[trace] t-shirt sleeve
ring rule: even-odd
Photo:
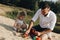
[[[34,22],[38,19],[40,10],[38,10],[35,14],[32,19]]]
[[[56,22],[56,18],[57,20],[56,15],[53,15],[52,19],[50,23],[49,29],[53,30],[54,29]]]

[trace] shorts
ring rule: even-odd
[[[49,29],[47,28],[41,28],[41,26],[39,25],[35,25],[37,26],[33,26],[32,29],[36,29],[34,30],[41,32],[45,30],[45,29]]]

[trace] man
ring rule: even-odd
[[[48,3],[44,2],[42,5],[41,9],[38,10],[34,16],[31,21],[28,29],[28,30],[24,33],[29,34],[32,28],[36,30],[37,34],[37,36],[41,36],[42,40],[45,40],[49,37],[51,39],[50,35],[51,37],[50,33],[54,28],[56,21],[56,16],[54,12],[50,10],[50,5],[49,7]],[[38,19],[39,17],[39,25],[37,25],[33,27],[34,22]]]

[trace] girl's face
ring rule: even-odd
[[[19,19],[22,20],[24,19],[24,16],[20,16]]]

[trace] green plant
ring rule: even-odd
[[[10,18],[15,19],[18,13],[18,11],[16,10],[14,10],[10,12],[6,12],[6,16]]]
[[[31,16],[32,18],[34,14],[34,11],[30,12],[27,12],[27,15]]]

